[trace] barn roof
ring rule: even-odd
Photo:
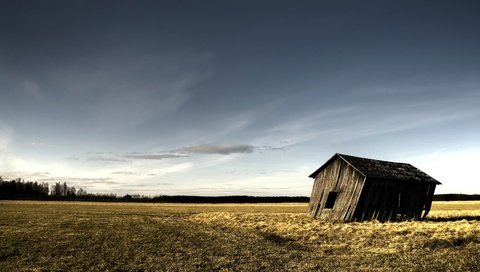
[[[377,178],[393,180],[410,181],[414,181],[432,183],[441,184],[441,183],[427,174],[410,164],[404,163],[392,162],[358,157],[337,153],[318,169],[308,177],[314,178],[335,159],[340,158],[349,164],[366,177],[371,178]]]

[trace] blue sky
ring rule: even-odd
[[[2,1],[0,5],[0,175],[5,178],[23,177],[27,179],[48,182],[64,181],[92,192],[156,194],[231,195],[309,195],[313,183],[307,176],[337,152],[366,157],[411,163],[442,182],[436,193],[480,193],[480,175],[476,168],[480,155],[480,5],[473,1],[144,1]]]

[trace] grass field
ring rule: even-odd
[[[11,201],[0,201],[0,271],[7,271],[480,271],[480,202],[434,202],[428,221],[421,222],[381,223],[377,222],[355,223],[329,223],[311,219],[305,213],[307,204],[204,204],[194,205],[172,204],[110,203]]]

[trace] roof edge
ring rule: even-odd
[[[347,163],[353,168],[365,177],[367,177],[367,175],[366,175],[356,167],[350,162],[345,158],[344,159],[343,154],[336,153],[336,156],[337,154],[340,158]]]
[[[317,178],[316,177],[318,174],[320,172],[330,164],[335,158],[339,158],[343,160],[345,162],[352,167],[361,174],[366,177],[367,176],[363,173],[349,162],[349,161],[344,158],[342,154],[338,153],[336,153],[321,166],[311,174],[307,177],[313,178]]]

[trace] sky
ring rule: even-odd
[[[309,196],[314,181],[307,177],[337,152],[362,157],[410,163],[442,182],[435,193],[480,193],[480,172],[477,165],[480,159],[480,4],[476,1],[187,1],[0,1],[0,176],[52,183],[60,181],[94,193],[143,194]]]

